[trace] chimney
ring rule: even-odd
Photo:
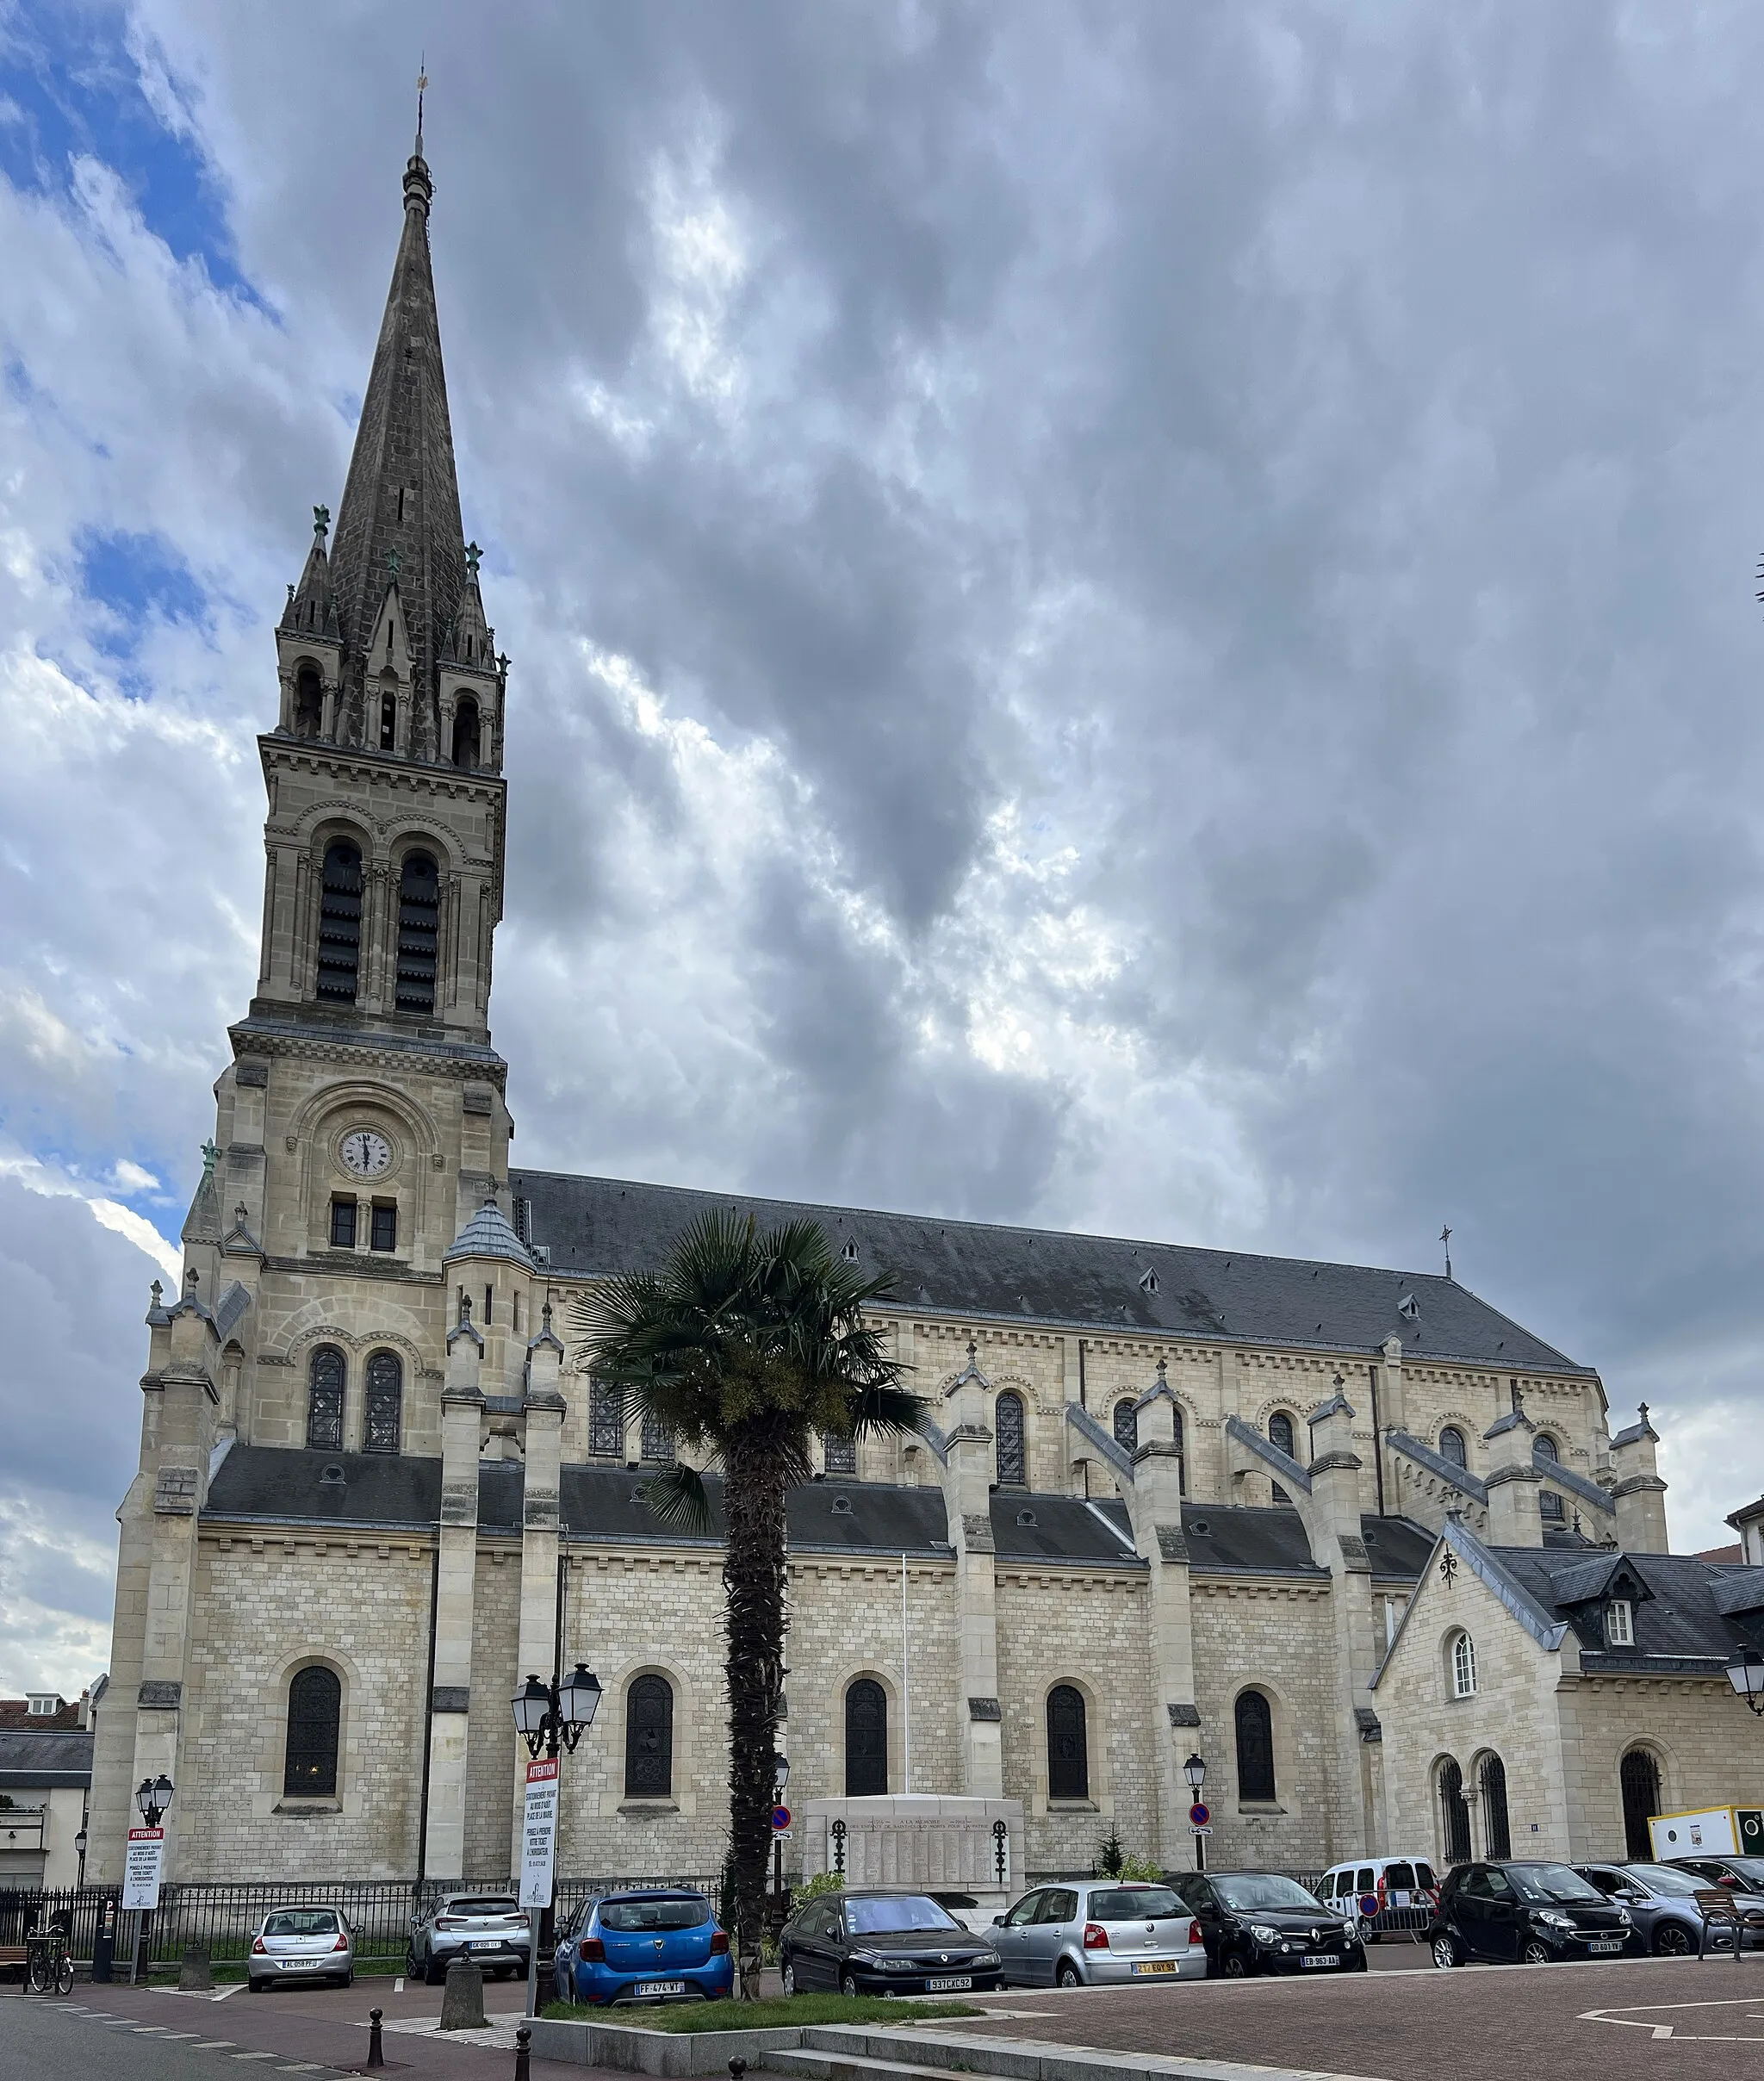
[[[1637,1553],[1667,1553],[1669,1550],[1664,1500],[1667,1485],[1658,1473],[1655,1450],[1659,1440],[1649,1419],[1648,1404],[1639,1404],[1639,1421],[1617,1434],[1612,1440],[1612,1469],[1616,1479],[1612,1492],[1616,1510],[1618,1544],[1622,1550]]]
[[[1544,1544],[1540,1501],[1541,1479],[1532,1461],[1535,1427],[1519,1407],[1499,1418],[1483,1435],[1489,1450],[1489,1463],[1484,1477],[1488,1496],[1488,1544],[1495,1547],[1540,1547]]]

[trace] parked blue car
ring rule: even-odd
[[[585,2005],[721,1998],[731,1994],[734,1966],[727,1935],[718,1927],[707,1897],[687,1889],[629,1890],[590,1898],[581,1906],[561,1931],[554,1965],[559,1996]]]

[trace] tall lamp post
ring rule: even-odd
[[[135,1803],[145,1829],[158,1829],[161,1825],[175,1795],[175,1786],[163,1772],[152,1780],[144,1779],[135,1792]],[[142,1910],[136,1938],[135,1968],[131,1981],[145,1979],[148,1964],[153,1910]]]
[[[557,1758],[561,1751],[572,1755],[595,1718],[603,1691],[598,1677],[580,1661],[566,1677],[555,1668],[549,1686],[532,1674],[511,1701],[513,1721],[531,1758]],[[555,1940],[555,1906],[550,1903],[538,1911],[537,1926],[532,1935],[534,1955],[530,1973],[529,2013],[554,1993],[553,1950]]]
[[[1752,1712],[1764,1717],[1764,1654],[1748,1643],[1742,1643],[1728,1664],[1726,1673],[1735,1693],[1743,1699]]]
[[[1191,1753],[1182,1768],[1191,1793],[1191,1828],[1193,1831],[1196,1871],[1205,1873],[1205,1837],[1200,1831],[1200,1824],[1192,1821],[1192,1808],[1200,1805],[1207,1772],[1206,1761],[1197,1753]]]

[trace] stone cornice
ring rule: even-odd
[[[250,1017],[227,1028],[236,1060],[271,1056],[323,1062],[345,1063],[356,1069],[378,1069],[395,1077],[411,1073],[413,1056],[421,1058],[422,1074],[488,1080],[504,1090],[508,1065],[491,1047],[473,1041],[403,1038],[382,1033],[356,1037],[266,1022]]]
[[[302,771],[359,785],[364,780],[410,792],[459,798],[477,797],[498,806],[506,799],[508,782],[504,775],[385,756],[356,746],[346,746],[276,732],[259,735],[260,754],[266,773],[272,762],[283,771]]]

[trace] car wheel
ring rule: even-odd
[[[787,1998],[793,1998],[798,1991],[794,1963],[793,1960],[786,1958],[782,1964],[780,1974],[783,1995]]]
[[[855,1977],[849,1969],[842,1971],[840,1979],[840,1993],[848,1998],[855,1998],[860,1991]]]
[[[268,1984],[265,1980],[257,1979],[248,1979],[248,1991],[253,1994],[259,1994],[264,1991]]]
[[[1075,1988],[1084,1985],[1082,1977],[1077,1966],[1070,1960],[1062,1960],[1059,1965],[1056,1975],[1056,1984],[1062,1988]]]
[[[407,1954],[404,1967],[404,1975],[408,1979],[415,1979],[418,1976],[418,1969],[413,1952],[407,1945]]]
[[[1554,1954],[1550,1947],[1539,1939],[1532,1938],[1525,1943],[1521,1954],[1522,1962],[1531,1965],[1540,1965],[1553,1962]]]
[[[1242,1954],[1235,1951],[1228,1951],[1224,1954],[1221,1961],[1221,1969],[1225,1978],[1247,1978],[1249,1972],[1248,1961]]]
[[[1463,1964],[1463,1956],[1457,1940],[1448,1933],[1442,1932],[1432,1939],[1432,1952],[1434,1966],[1443,1969],[1456,1968]]]
[[[425,1960],[422,1974],[424,1984],[430,1986],[444,1984],[444,1969],[438,1969],[437,1960],[431,1957]]]
[[[1662,1923],[1654,1934],[1652,1947],[1657,1956],[1686,1956],[1694,1947],[1693,1932],[1683,1923],[1669,1920]]]

